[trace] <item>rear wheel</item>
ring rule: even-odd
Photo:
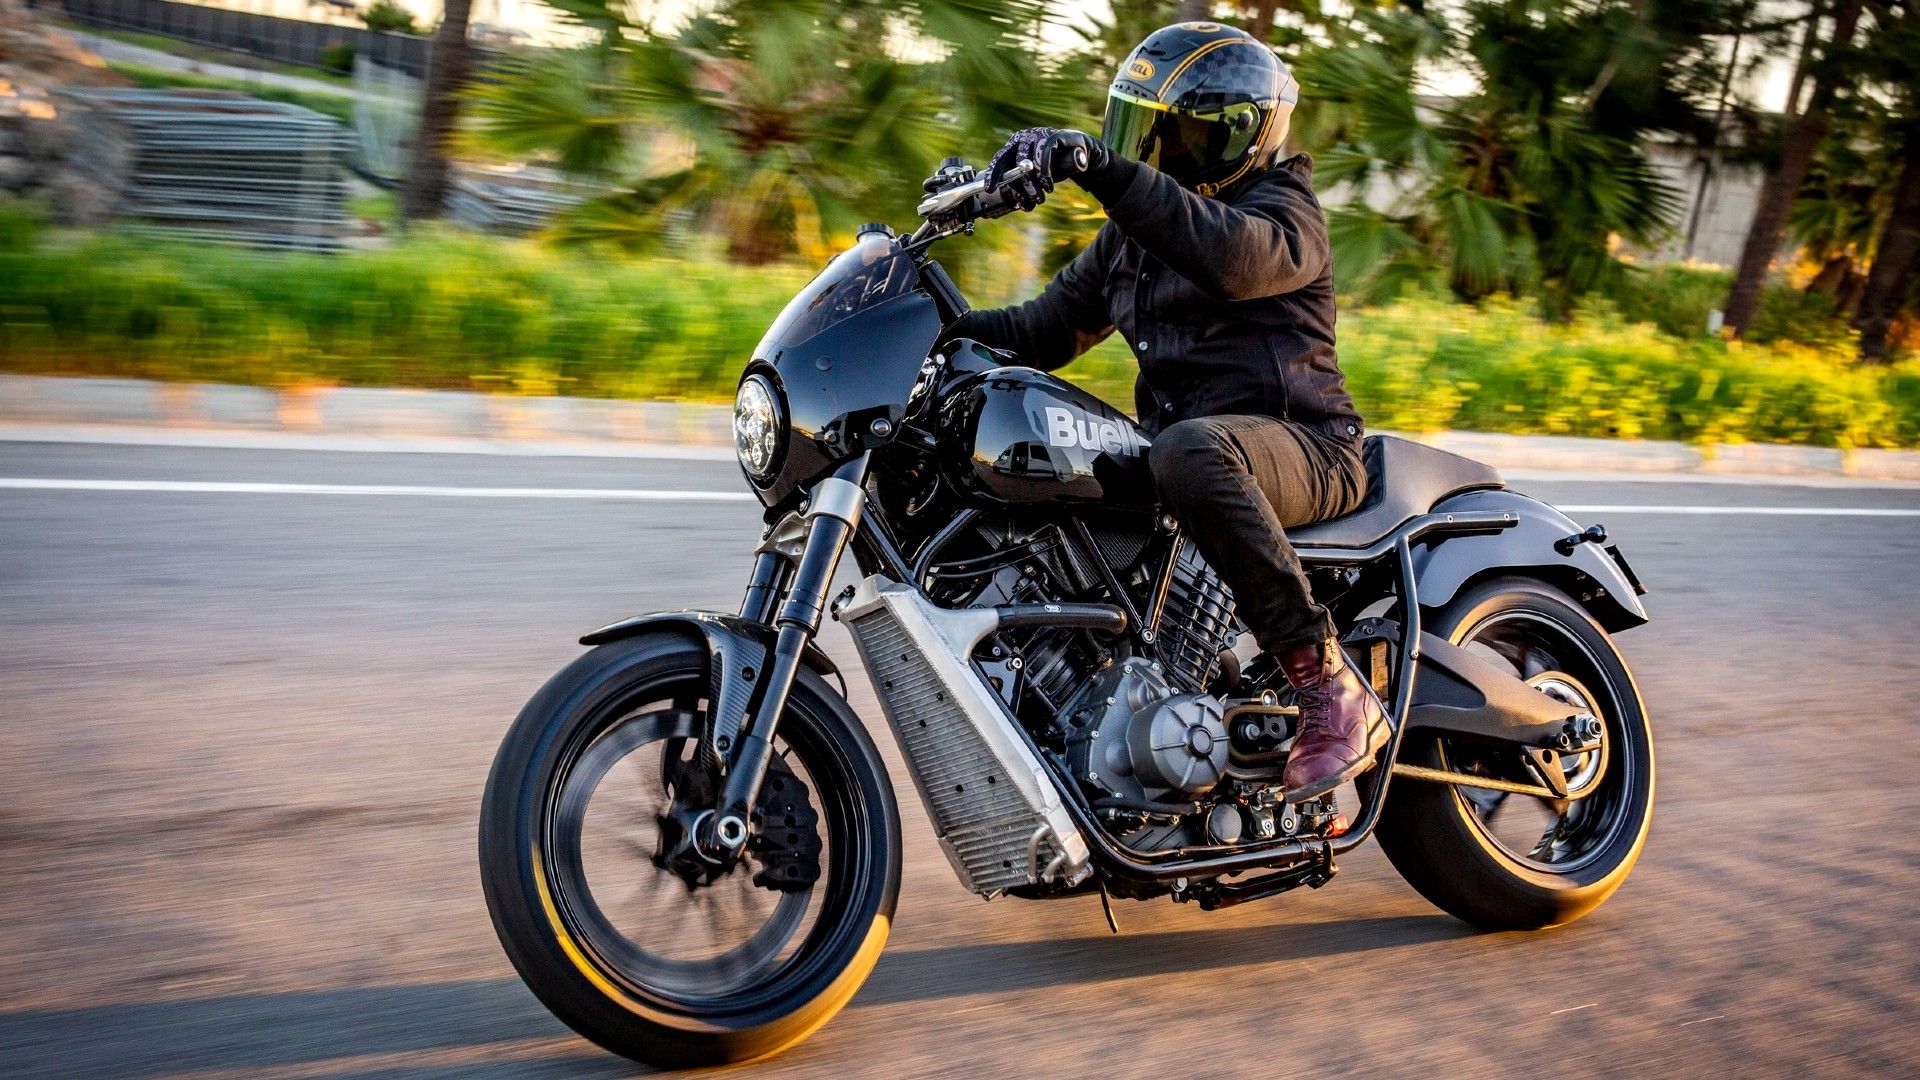
[[[1583,798],[1561,800],[1406,777],[1395,777],[1377,831],[1381,846],[1402,876],[1427,899],[1454,916],[1488,929],[1531,929],[1571,922],[1599,905],[1624,882],[1644,845],[1650,824],[1654,789],[1654,763],[1650,727],[1636,684],[1610,638],[1588,615],[1556,590],[1535,580],[1510,578],[1487,581],[1461,594],[1433,618],[1430,631],[1468,649],[1601,722],[1600,749],[1558,758],[1571,792],[1592,788]],[[1516,748],[1453,736],[1410,734],[1400,762],[1538,787]]]
[[[483,883],[493,921],[508,956],[536,996],[570,1027],[610,1051],[658,1066],[714,1064],[767,1056],[807,1036],[841,1008],[869,973],[886,939],[897,895],[901,859],[898,812],[878,754],[844,701],[810,672],[801,672],[778,730],[746,858],[703,873],[663,857],[679,834],[674,811],[711,800],[716,781],[700,742],[707,679],[705,646],[669,631],[602,645],[560,672],[524,708],[498,753],[485,795],[480,837]]]

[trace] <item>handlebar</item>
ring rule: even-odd
[[[969,200],[979,199],[979,204],[970,208],[972,212],[964,215],[965,220],[974,220],[995,215],[990,212],[1006,207],[1003,188],[1006,183],[1023,177],[1035,170],[1031,163],[1022,162],[1003,176],[1001,189],[992,194],[986,194],[986,180],[984,175],[966,183],[931,194],[919,204],[915,211],[923,218],[928,219],[948,216],[965,207]]]
[[[1005,199],[1007,183],[1026,177],[1037,169],[1033,162],[1022,162],[1006,172],[995,192],[987,193],[985,176],[977,176],[967,182],[934,191],[919,203],[916,209],[924,224],[901,243],[907,250],[921,251],[938,239],[959,232],[971,233],[974,221],[1005,216],[1016,208]],[[968,171],[962,158],[948,158],[938,173],[927,181],[929,187],[936,185],[943,174]],[[1076,173],[1083,173],[1089,167],[1089,154],[1083,146],[1073,146],[1070,166]]]

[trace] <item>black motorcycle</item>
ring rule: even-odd
[[[1576,919],[1620,887],[1646,840],[1655,765],[1645,705],[1609,634],[1646,622],[1639,583],[1600,525],[1582,528],[1479,463],[1396,438],[1367,438],[1368,498],[1349,516],[1290,531],[1317,595],[1334,612],[1350,660],[1381,699],[1392,734],[1378,765],[1346,792],[1292,805],[1280,782],[1297,715],[1288,683],[1264,657],[1240,663],[1233,597],[1174,520],[1158,511],[1145,462],[1152,441],[1124,414],[1071,385],[970,340],[937,344],[966,304],[928,248],[1008,210],[958,158],[932,177],[912,236],[872,224],[786,307],[746,364],[734,411],[738,459],[767,520],[738,614],[680,611],[639,616],[586,634],[591,649],[550,680],[520,713],[499,751],[486,788],[479,846],[487,904],[508,956],[537,996],[573,1029],[613,1052],[663,1066],[734,1061],[772,1054],[806,1037],[846,1004],[879,958],[895,905],[902,858],[898,808],[881,758],[814,637],[827,612],[848,626],[940,842],[962,884],[985,897],[1169,898],[1214,909],[1329,881],[1338,857],[1375,835],[1399,873],[1435,905],[1479,927],[1536,929]],[[830,599],[832,577],[849,548],[864,579]]]

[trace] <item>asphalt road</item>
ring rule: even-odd
[[[758,515],[746,502],[347,494],[272,484],[738,491],[727,462],[303,452],[0,443],[0,477],[63,483],[0,489],[0,1071],[6,1077],[383,1077],[614,1077],[636,1071],[567,1033],[518,983],[496,944],[480,897],[474,855],[477,800],[495,743],[525,697],[576,652],[582,630],[649,608],[735,606]],[[1118,905],[1123,934],[1109,935],[1095,900],[984,903],[961,890],[934,844],[863,679],[853,697],[891,759],[907,819],[908,860],[894,937],[870,982],[826,1030],[762,1069],[772,1075],[1780,1075],[1920,1072],[1920,834],[1916,834],[1920,639],[1920,489],[1531,478],[1515,485],[1567,505],[1892,509],[1909,515],[1597,512],[1651,587],[1652,624],[1621,639],[1655,716],[1660,772],[1655,832],[1630,883],[1586,921],[1546,934],[1478,934],[1424,904],[1369,845],[1327,887],[1211,914],[1165,902]],[[100,490],[73,481],[170,481],[164,490]],[[826,646],[852,665],[852,647],[835,626]]]

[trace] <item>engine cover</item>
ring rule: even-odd
[[[1158,664],[1136,656],[1097,674],[1066,711],[1068,761],[1078,778],[1118,797],[1160,801],[1199,794],[1219,782],[1230,752],[1220,701],[1206,694],[1173,693]]]

